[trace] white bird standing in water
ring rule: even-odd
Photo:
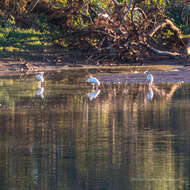
[[[148,73],[148,71],[146,71],[143,73],[147,75],[147,80],[150,86],[151,85],[152,85],[154,78],[152,74]]]
[[[99,87],[100,83],[100,82],[97,78],[90,76],[87,81],[88,82],[92,84],[94,87],[94,85],[98,85]]]
[[[44,82],[44,76],[43,78],[44,72],[38,72],[40,73],[36,75],[36,79],[40,82]]]

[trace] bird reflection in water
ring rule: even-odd
[[[40,72],[40,73],[36,75],[36,79],[38,80],[38,88],[36,92],[36,95],[40,97],[40,98],[44,98],[44,94],[43,96],[44,91],[44,87],[42,87],[42,82],[44,82],[44,72]]]
[[[149,92],[147,94],[147,100],[150,101],[153,99],[154,95],[152,87],[149,85]]]
[[[87,94],[87,95],[90,100],[91,101],[95,99],[99,96],[100,92],[100,90],[99,90],[94,91],[93,89],[93,91]]]
[[[38,88],[36,92],[36,95],[43,99],[44,97],[43,92],[44,94],[44,87],[40,87],[42,88]]]

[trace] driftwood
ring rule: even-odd
[[[76,2],[71,0],[72,3],[66,5],[67,6],[56,9],[52,7],[49,8],[45,1],[32,0],[28,9],[33,12],[43,12],[53,24],[59,25],[63,31],[63,36],[61,39],[67,41],[69,47],[77,47],[84,50],[89,50],[89,53],[95,52],[91,58],[99,63],[105,61],[105,59],[117,61],[125,63],[128,62],[141,62],[142,60],[155,54],[158,56],[165,56],[172,58],[188,57],[190,54],[190,36],[182,34],[181,30],[166,16],[160,13],[159,8],[154,7],[152,11],[141,8],[140,3],[146,0],[133,0],[125,1],[125,5],[121,4],[116,0],[111,0],[113,5],[111,10],[108,14],[104,9],[102,13],[98,12],[94,6],[88,1],[77,0]],[[73,27],[73,23],[79,22],[80,26],[82,19],[88,22],[88,27]],[[167,40],[166,37],[163,30],[168,30],[172,31]],[[77,18],[77,21],[73,19]]]
[[[181,56],[181,54],[177,52],[170,52],[166,50],[160,50],[153,47],[147,43],[146,44],[147,48],[153,52],[154,54],[162,56],[167,56],[171,58],[176,58]]]
[[[153,29],[148,32],[148,36],[152,38],[155,33],[159,32],[160,29],[161,31],[164,27],[169,26],[172,31],[177,35],[178,39],[179,40],[183,39],[185,36],[186,35],[182,35],[182,33],[180,29],[174,25],[174,24],[171,20],[167,19],[165,19],[165,20],[156,24],[153,28]],[[148,48],[154,53],[161,56],[167,56],[173,58],[177,58],[181,56],[183,55],[179,52],[172,52],[165,50],[160,50],[155,48],[150,45],[151,44],[146,43],[147,48]],[[185,52],[187,55],[190,54],[190,43],[188,43],[186,47],[183,47],[187,50]],[[188,48],[189,46],[189,50]]]
[[[70,46],[80,46],[81,49],[96,50],[92,58],[99,63],[105,61],[105,59],[125,62],[141,62],[144,58],[153,56],[154,53],[158,56],[162,56],[177,59],[175,58],[186,57],[190,54],[190,39],[189,35],[183,35],[181,30],[168,18],[160,13],[158,8],[154,8],[153,11],[147,11],[138,5],[145,0],[127,0],[125,5],[121,5],[117,0],[112,0],[113,6],[113,12],[108,13],[104,10],[100,14],[94,9],[92,3],[91,5],[89,0],[82,8],[73,6],[65,7],[64,10],[54,10],[52,14],[49,14],[50,19],[55,21],[65,30],[67,27],[67,32],[64,32],[63,38],[70,39]],[[83,18],[88,19],[90,24],[88,28],[75,29],[71,26],[73,21],[70,21],[70,16],[71,12],[79,15]],[[170,36],[164,41],[164,30],[170,30],[171,32]],[[87,9],[80,14],[80,9]],[[94,17],[91,16],[89,12],[93,12]],[[84,47],[85,41],[88,46]],[[155,18],[159,18],[156,21]],[[37,6],[33,9],[37,8]]]
[[[165,56],[176,59],[182,57],[187,57],[190,53],[190,37],[187,35],[183,35],[181,31],[173,22],[160,12],[159,8],[154,7],[152,11],[147,11],[140,6],[140,3],[146,0],[133,0],[125,1],[125,5],[121,4],[116,0],[111,0],[113,5],[112,10],[108,13],[102,9],[102,13],[98,12],[88,0],[82,6],[81,0],[77,0],[75,4],[73,1],[65,7],[58,9],[48,9],[47,5],[37,0],[33,0],[29,10],[39,12],[39,10],[47,13],[50,21],[62,27],[63,31],[63,37],[68,42],[69,46],[75,47],[77,46],[86,51],[92,49],[95,54],[91,57],[99,63],[105,61],[105,59],[114,60],[121,62],[141,62],[144,58],[152,56],[155,54],[159,56]],[[86,20],[90,23],[90,27],[76,28],[72,26],[74,22],[72,19],[75,17],[78,18],[78,23],[82,19]],[[166,29],[173,32],[169,37],[171,39],[163,40],[164,32]],[[174,40],[172,43],[172,36]],[[75,15],[73,18],[72,15]]]
[[[95,46],[98,50],[97,59],[102,58],[100,59],[109,58],[121,60],[125,62],[128,61],[138,61],[143,59],[146,55],[151,56],[150,52],[159,56],[165,56],[176,59],[190,54],[190,40],[187,46],[183,39],[188,38],[190,39],[188,35],[183,35],[181,31],[171,20],[163,18],[162,21],[155,23],[150,18],[155,13],[147,13],[142,9],[138,7],[138,3],[130,1],[126,5],[125,7],[120,7],[120,4],[115,0],[111,0],[114,4],[115,8],[115,12],[111,15],[107,15],[107,17],[103,17],[99,15],[96,19],[92,28],[97,31],[99,31],[98,34],[103,36],[101,41]],[[166,28],[173,32],[175,40],[175,44],[177,42],[181,45],[174,48],[171,44],[171,48],[166,49],[160,44],[155,42],[155,35],[160,34],[162,35],[162,31]],[[137,11],[139,18],[135,20],[135,11]],[[167,40],[170,41],[170,39]]]

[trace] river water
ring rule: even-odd
[[[169,190],[189,189],[190,169],[190,83],[159,83],[149,86],[145,83],[123,83],[103,82],[99,88],[94,88],[85,82],[86,79],[82,73],[46,72],[44,81],[40,86],[35,78],[35,74],[15,76],[12,75],[1,77],[0,86],[0,189],[13,190],[29,190],[33,189],[58,190],[124,190],[128,189],[137,190],[141,189],[152,190]]]

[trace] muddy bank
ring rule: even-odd
[[[185,61],[181,60],[165,59],[149,59],[140,64],[139,63],[121,64],[112,62],[103,64],[96,64],[92,62],[88,62],[84,60],[80,60],[76,63],[73,63],[72,58],[66,61],[58,63],[52,63],[44,61],[20,61],[12,59],[0,59],[0,73],[5,72],[12,72],[10,71],[19,72],[32,72],[39,71],[44,70],[42,71],[55,70],[62,70],[66,69],[66,70],[87,69],[94,69],[100,71],[106,69],[114,71],[123,71],[121,70],[131,71],[140,70],[144,68],[154,71],[163,70],[165,71],[173,69],[175,66],[182,67],[185,65]]]
[[[177,68],[170,71],[166,71],[152,72],[154,78],[154,82],[155,84],[160,83],[189,83],[190,81],[190,68]],[[143,72],[139,73],[135,73],[129,74],[131,73],[126,74],[118,73],[113,74],[105,73],[103,75],[99,76],[98,77],[99,80],[103,82],[120,83],[147,83],[146,76]]]
[[[63,64],[55,65],[50,64],[46,62],[34,62],[8,61],[0,62],[0,76],[7,75],[23,75],[36,73],[40,71],[48,72],[53,71],[73,72],[73,71],[82,72],[86,77],[90,75],[95,75],[99,80],[103,82],[120,83],[147,83],[145,73],[143,72],[147,70],[153,74],[154,78],[154,83],[167,83],[186,82],[190,82],[190,66],[184,66],[183,61],[181,60],[168,60],[148,60],[141,65],[141,66],[133,64],[131,65],[117,65],[113,64],[101,65],[87,64],[89,65],[83,64],[72,64],[68,62]]]

